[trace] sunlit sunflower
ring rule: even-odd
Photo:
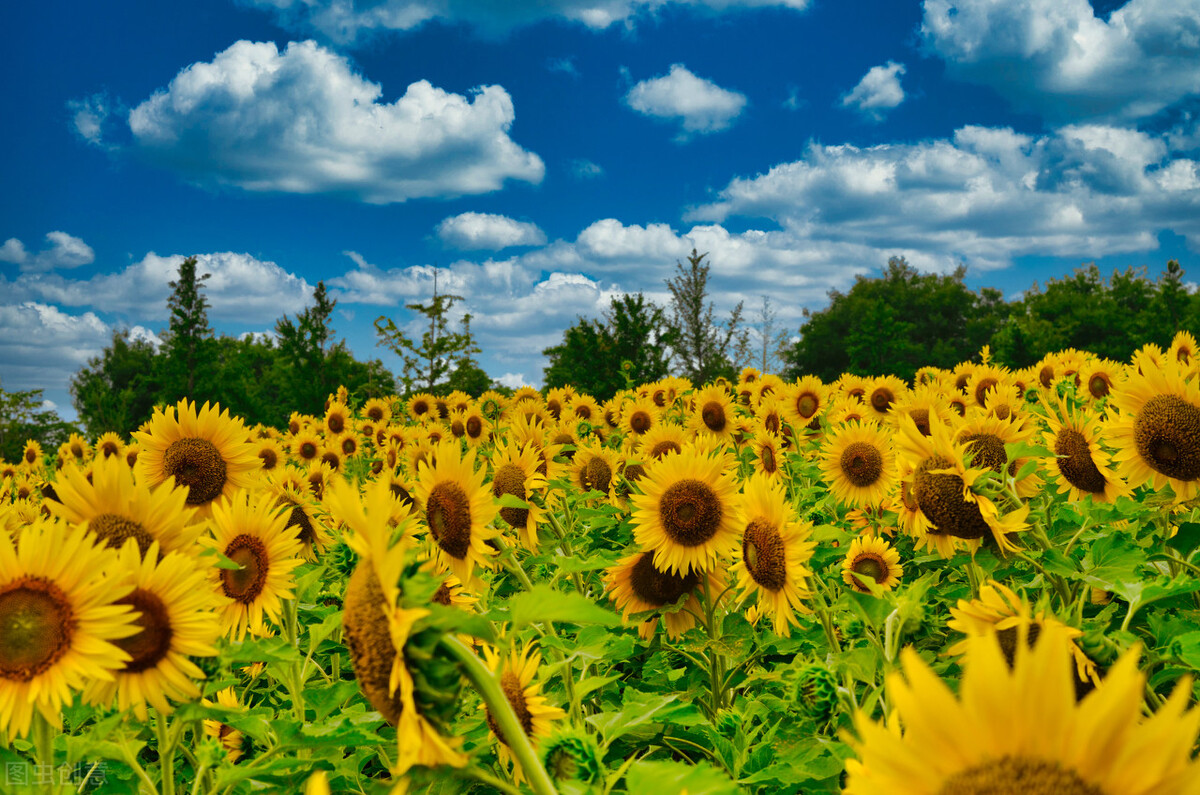
[[[859,578],[874,580],[876,585],[886,591],[896,587],[903,575],[904,567],[899,561],[899,554],[884,538],[867,535],[856,537],[851,543],[841,567],[842,578],[845,583],[860,592],[869,593],[870,589]]]
[[[631,449],[636,449],[640,455],[648,460],[658,460],[667,455],[681,452],[691,439],[691,434],[682,427],[671,422],[663,422],[656,426],[641,437],[630,437],[637,446]]]
[[[28,734],[35,707],[49,724],[62,727],[61,709],[90,681],[113,679],[113,672],[129,661],[131,656],[114,643],[137,632],[133,610],[119,601],[130,593],[132,586],[103,575],[113,563],[117,553],[97,543],[84,527],[40,518],[24,527],[15,541],[7,532],[0,532],[0,729],[10,739]]]
[[[572,460],[570,468],[570,477],[572,484],[582,492],[598,491],[604,494],[604,499],[615,501],[617,475],[621,462],[619,454],[615,451],[593,442],[580,446]]]
[[[240,760],[244,753],[246,738],[243,733],[216,719],[204,719],[203,724],[205,735],[219,741],[226,751],[226,759],[231,763],[236,763]],[[237,698],[233,687],[228,687],[216,692],[217,705],[232,710],[244,709]],[[213,706],[213,702],[206,698],[201,701],[206,706]]]
[[[307,463],[319,460],[324,443],[322,437],[317,433],[306,430],[302,430],[291,437],[289,445],[291,455],[300,462]]]
[[[985,399],[989,391],[1009,384],[1009,371],[1005,368],[991,364],[979,365],[975,368],[967,385],[967,394],[977,407],[984,407],[986,403]]]
[[[983,402],[983,411],[1001,420],[1015,419],[1024,422],[1025,412],[1025,405],[1023,391],[1012,383],[1005,383],[989,389],[985,394]]]
[[[123,453],[123,456],[130,467],[135,468],[138,457],[140,453],[140,445],[135,442],[125,446]]]
[[[1046,461],[1047,467],[1057,480],[1059,493],[1069,493],[1072,500],[1081,500],[1088,496],[1097,501],[1112,503],[1118,496],[1130,494],[1130,490],[1124,480],[1113,470],[1110,456],[1101,446],[1101,428],[1099,418],[1085,411],[1078,411],[1059,400],[1056,405],[1057,413],[1048,410],[1046,420],[1045,445],[1054,452],[1055,457]]]
[[[198,411],[194,403],[185,399],[173,406],[155,410],[147,431],[137,431],[133,435],[141,445],[136,471],[140,479],[152,487],[174,476],[177,484],[188,489],[187,503],[199,510],[201,516],[207,518],[215,501],[222,497],[229,497],[240,488],[252,488],[255,484],[260,464],[254,445],[246,441],[245,427],[240,419],[231,417],[228,412],[206,402]]]
[[[922,434],[928,436],[932,422],[949,423],[953,415],[949,405],[948,397],[938,385],[921,385],[902,396],[893,406],[888,416],[889,427],[896,428],[904,416],[909,416]]]
[[[552,417],[556,420],[562,419],[566,410],[566,406],[573,400],[577,393],[571,386],[552,388],[548,390],[545,399],[545,405]]]
[[[434,465],[422,465],[417,473],[416,496],[423,508],[422,519],[436,548],[436,557],[444,567],[448,567],[463,583],[472,584],[475,565],[489,566],[488,558],[496,553],[486,542],[500,533],[491,526],[498,512],[491,490],[484,482],[484,468],[477,468],[474,449],[461,454],[457,441],[437,447]]]
[[[76,462],[81,463],[85,462],[91,458],[93,452],[92,448],[84,437],[76,433],[72,433],[64,444],[60,448],[60,452],[65,452]]]
[[[632,615],[671,608],[683,600],[682,609],[675,609],[644,619],[638,628],[639,636],[646,640],[653,637],[661,614],[669,640],[674,640],[693,627],[702,609],[698,596],[701,588],[707,587],[711,598],[716,599],[725,587],[717,572],[701,572],[694,570],[681,574],[661,569],[654,562],[654,553],[647,551],[636,551],[623,558],[605,573],[606,590],[627,622]]]
[[[782,478],[784,470],[784,461],[780,438],[774,434],[763,432],[755,435],[751,445],[756,461],[756,471],[772,478]]]
[[[1169,484],[1179,502],[1189,500],[1200,494],[1200,382],[1186,380],[1178,363],[1168,363],[1158,369],[1146,368],[1141,375],[1132,375],[1119,383],[1109,398],[1120,412],[1108,424],[1109,439],[1117,450],[1115,457],[1120,472],[1133,487],[1147,484],[1157,490]]]
[[[39,442],[30,438],[26,442],[22,450],[20,465],[26,470],[41,470],[45,466],[43,449]]]
[[[1054,382],[1061,376],[1062,369],[1058,362],[1058,357],[1054,354],[1047,354],[1042,360],[1033,366],[1035,373],[1035,378],[1042,389],[1049,389]]]
[[[622,408],[620,422],[621,429],[628,435],[642,436],[660,421],[661,409],[648,397],[639,397],[634,400],[625,404]]]
[[[876,724],[863,711],[854,716],[858,739],[848,738],[859,758],[847,760],[845,792],[849,795],[908,795],[986,793],[990,795],[1151,795],[1183,795],[1197,781],[1190,757],[1200,723],[1200,710],[1185,711],[1192,686],[1185,679],[1152,718],[1141,719],[1145,678],[1138,670],[1136,648],[1124,653],[1099,686],[1080,702],[1075,699],[1069,651],[1054,631],[1043,631],[1032,649],[1018,642],[1014,665],[1009,667],[993,635],[970,639],[957,696],[911,647],[901,652],[902,669],[887,676],[888,701],[900,725]]]
[[[329,483],[338,479],[337,475],[330,466],[319,459],[309,464],[305,471],[304,480],[310,492],[319,500],[323,498],[326,487]]]
[[[434,445],[437,445],[446,440],[451,440],[453,437],[448,426],[443,422],[436,420],[431,420],[423,425],[422,430],[425,440]]]
[[[820,414],[825,410],[828,399],[829,388],[822,383],[816,376],[804,376],[786,388],[785,411],[789,423],[798,431],[802,428],[817,430],[820,426]]]
[[[85,700],[92,704],[110,706],[115,699],[119,710],[132,709],[138,719],[148,721],[147,701],[162,715],[171,712],[170,700],[187,701],[198,699],[201,693],[193,680],[204,679],[204,673],[190,660],[190,656],[216,656],[214,645],[221,632],[214,609],[214,595],[205,586],[205,573],[196,568],[194,558],[171,552],[160,557],[157,546],[152,546],[149,554],[144,554],[131,539],[118,553],[118,564],[109,575],[128,581],[134,590],[117,601],[136,610],[138,633],[114,642],[131,657],[115,674],[115,681],[96,680],[85,690]]]
[[[1009,461],[1006,445],[1027,443],[1033,440],[1035,429],[1032,425],[1025,426],[1018,418],[1001,419],[980,409],[971,409],[964,420],[956,424],[953,432],[955,441],[962,444],[973,467],[990,469],[999,476],[1016,478],[1015,487],[1017,495],[1023,499],[1029,499],[1041,490],[1043,482],[1037,471],[1029,472],[1018,478],[1029,457],[1019,457]]]
[[[1196,357],[1199,349],[1196,337],[1190,332],[1182,330],[1176,333],[1166,353],[1167,359],[1185,366],[1191,364]]]
[[[260,466],[263,471],[269,472],[284,464],[284,455],[281,443],[273,438],[260,438],[254,444],[257,456],[261,463]]]
[[[762,374],[757,368],[750,366],[746,366],[740,372],[738,378],[738,384],[751,384],[756,382],[761,379]]]
[[[325,523],[320,507],[320,502],[314,498],[309,490],[292,482],[290,478],[281,482],[273,478],[268,480],[265,490],[275,497],[277,507],[287,516],[285,530],[295,534],[301,545],[301,552],[304,559],[311,561],[316,560],[318,553],[323,552],[331,545],[333,538]]]
[[[235,569],[210,567],[209,577],[214,590],[224,598],[218,612],[223,632],[236,640],[241,640],[248,629],[257,635],[263,627],[264,615],[278,621],[283,599],[293,598],[293,570],[301,564],[302,547],[295,532],[287,529],[289,513],[277,511],[276,500],[269,494],[242,492],[213,508],[212,537],[205,542],[241,568]]]
[[[350,409],[341,401],[333,401],[327,405],[323,423],[324,431],[327,436],[337,436],[350,429],[352,422]]]
[[[1081,373],[1081,380],[1082,384],[1078,394],[1088,398],[1093,403],[1108,396],[1123,373],[1124,367],[1119,363],[1104,358],[1095,358],[1086,363]]]
[[[737,491],[736,470],[728,468],[719,456],[708,457],[693,447],[648,465],[646,475],[638,482],[643,493],[630,496],[634,509],[632,517],[635,539],[645,549],[653,552],[656,566],[678,574],[712,569],[718,555],[728,556],[737,545],[739,531],[734,503]]]
[[[539,685],[534,682],[542,657],[530,642],[520,650],[514,648],[507,657],[502,657],[490,646],[483,646],[484,657],[488,666],[494,673],[507,700],[521,725],[522,729],[536,749],[538,741],[550,735],[554,722],[567,717],[562,709],[548,704]],[[509,749],[508,742],[499,724],[488,709],[486,722],[499,743],[498,754],[502,766],[506,769],[513,766],[512,775],[513,781],[518,785],[524,781],[524,772]]]
[[[362,413],[364,417],[379,425],[385,425],[391,420],[392,412],[391,401],[383,398],[370,398],[363,404]]]
[[[908,390],[904,382],[896,376],[888,375],[874,378],[870,380],[864,398],[864,404],[875,413],[877,419],[882,421],[888,417],[894,404],[903,399],[905,394]]]
[[[766,396],[759,401],[755,410],[754,420],[757,427],[762,428],[771,433],[784,437],[790,437],[794,430],[787,424],[788,420],[785,401],[780,396]]]
[[[889,434],[873,423],[852,422],[836,427],[832,427],[822,445],[820,466],[824,480],[836,497],[846,506],[879,505],[894,488],[897,482],[895,456]]]
[[[688,429],[696,434],[708,434],[722,440],[728,440],[733,429],[735,413],[733,403],[727,390],[720,386],[712,385],[702,389],[693,396],[694,407],[688,419]]]
[[[953,387],[953,390],[965,396],[968,392],[970,382],[973,376],[975,368],[979,366],[971,362],[961,362],[954,367],[949,380]]]
[[[499,517],[517,532],[521,545],[532,551],[538,548],[537,528],[542,519],[543,510],[532,500],[535,494],[544,493],[548,482],[537,470],[539,459],[535,448],[531,445],[518,446],[515,442],[508,440],[496,446],[492,456],[493,472],[491,482],[492,493],[497,499],[508,493],[528,503],[529,508],[511,507],[499,508]]]
[[[812,574],[807,565],[816,543],[811,540],[812,525],[799,519],[788,501],[785,484],[760,473],[752,476],[745,483],[743,493],[738,503],[738,525],[743,528],[741,550],[731,571],[744,598],[755,597],[754,619],[765,614],[770,619],[776,634],[786,637],[790,635],[790,626],[797,623],[795,612],[811,612],[803,600],[810,595],[807,579]]]
[[[330,472],[337,473],[342,472],[346,460],[346,456],[341,448],[341,437],[327,435],[319,457],[321,464],[329,468]]]
[[[826,416],[826,425],[831,428],[850,422],[877,424],[876,414],[858,399],[851,398],[843,394],[839,394],[830,401]],[[889,415],[894,416],[895,410]]]
[[[419,392],[410,396],[405,404],[405,410],[410,420],[418,422],[424,422],[437,417],[433,395],[425,392]]]
[[[832,386],[845,397],[854,402],[865,403],[867,390],[870,382],[868,378],[850,373],[843,373]]]
[[[464,429],[464,437],[471,446],[477,446],[487,443],[491,436],[493,428],[492,424],[478,406],[471,406],[457,415],[461,419]]]
[[[88,472],[73,466],[63,469],[56,483],[58,501],[48,503],[52,512],[72,523],[87,523],[87,528],[106,545],[119,550],[129,538],[135,539],[140,550],[144,555],[156,541],[162,553],[177,551],[193,557],[198,550],[194,544],[204,531],[204,524],[195,520],[195,511],[186,506],[188,491],[168,481],[151,488],[138,481],[122,457],[96,458]]]

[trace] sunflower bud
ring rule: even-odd
[[[459,664],[439,649],[438,645],[442,634],[441,629],[429,628],[411,635],[404,647],[404,657],[414,682],[414,698],[421,713],[441,728],[448,726],[455,716],[461,701],[463,678]]]
[[[330,550],[329,558],[332,568],[348,578],[353,574],[358,562],[358,556],[344,541],[339,543]]]
[[[548,738],[542,745],[542,758],[547,771],[554,780],[560,785],[568,783],[597,784],[603,780],[604,769],[601,763],[602,753],[594,738],[574,729],[566,729]]]
[[[1118,646],[1099,629],[1093,629],[1084,633],[1077,641],[1080,648],[1088,658],[1100,665],[1105,666],[1110,665],[1119,657],[1120,650]]]
[[[833,674],[821,664],[809,663],[800,668],[796,679],[795,700],[804,713],[819,723],[825,723],[831,720],[837,710],[838,704],[837,682]]]

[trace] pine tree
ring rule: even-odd
[[[207,317],[208,302],[203,293],[203,284],[212,274],[197,275],[197,259],[193,256],[185,259],[179,267],[177,280],[168,283],[173,291],[168,300],[170,319],[164,347],[167,358],[167,376],[164,392],[160,397],[166,402],[173,402],[182,397],[193,397],[197,392],[198,375],[206,375],[206,365],[211,364],[213,333]]]
[[[723,325],[714,319],[714,308],[711,302],[706,303],[710,265],[703,262],[707,254],[698,254],[694,248],[686,266],[678,262],[675,278],[666,282],[672,296],[672,319],[669,325],[676,337],[673,347],[673,354],[680,374],[688,378],[696,385],[707,383],[719,377],[731,378],[736,376],[736,369],[749,358],[749,333],[739,328],[742,321],[743,302],[739,302]]]

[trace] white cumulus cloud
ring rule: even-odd
[[[95,258],[94,250],[81,239],[61,231],[53,231],[46,234],[47,246],[37,253],[30,253],[19,239],[9,238],[0,248],[0,261],[14,263],[24,272],[43,272],[58,269],[69,269],[92,263]]]
[[[480,86],[468,97],[445,91],[423,80],[412,83],[398,100],[384,104],[381,87],[354,72],[345,58],[311,41],[292,42],[280,53],[275,44],[238,41],[208,62],[195,63],[182,70],[168,85],[132,109],[127,118],[135,150],[146,159],[199,184],[232,186],[251,191],[340,194],[378,205],[426,197],[447,197],[496,191],[510,178],[538,184],[544,176],[542,159],[518,146],[507,134],[516,115],[510,95],[501,85]]]
[[[882,121],[886,112],[900,105],[906,97],[899,77],[905,73],[905,65],[889,61],[884,65],[872,67],[852,90],[842,97],[841,105],[858,111],[864,115],[877,121]]]
[[[677,140],[686,141],[694,134],[707,134],[727,129],[741,113],[748,101],[743,94],[722,88],[709,80],[696,76],[681,64],[673,64],[666,75],[648,79],[635,84],[625,96],[625,101],[630,108],[645,115],[661,119],[677,121],[682,125]]]
[[[545,233],[535,224],[516,220],[502,215],[472,212],[467,212],[449,217],[439,223],[436,230],[438,236],[445,245],[464,250],[498,250],[513,246],[543,245],[546,241]]]

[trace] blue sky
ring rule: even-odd
[[[0,140],[0,385],[9,390],[39,388],[70,418],[68,378],[121,327],[152,339],[166,327],[167,284],[183,256],[198,255],[206,271],[213,326],[229,334],[270,330],[279,316],[304,308],[318,279],[340,300],[334,326],[358,356],[400,363],[376,345],[371,322],[380,314],[415,323],[403,304],[429,298],[433,265],[471,313],[489,374],[509,384],[540,384],[545,349],[579,316],[597,316],[619,293],[641,291],[665,304],[665,280],[693,247],[710,254],[713,297],[723,312],[742,299],[754,311],[769,294],[780,323],[796,329],[802,314],[898,254],[925,270],[947,271],[966,263],[971,286],[997,286],[1010,296],[1090,260],[1108,268],[1147,264],[1153,276],[1174,256],[1190,269],[1200,246],[1200,5],[1169,0],[951,0],[835,2],[820,0],[265,0],[81,3],[7,3],[0,12],[0,102],[6,110]]]

